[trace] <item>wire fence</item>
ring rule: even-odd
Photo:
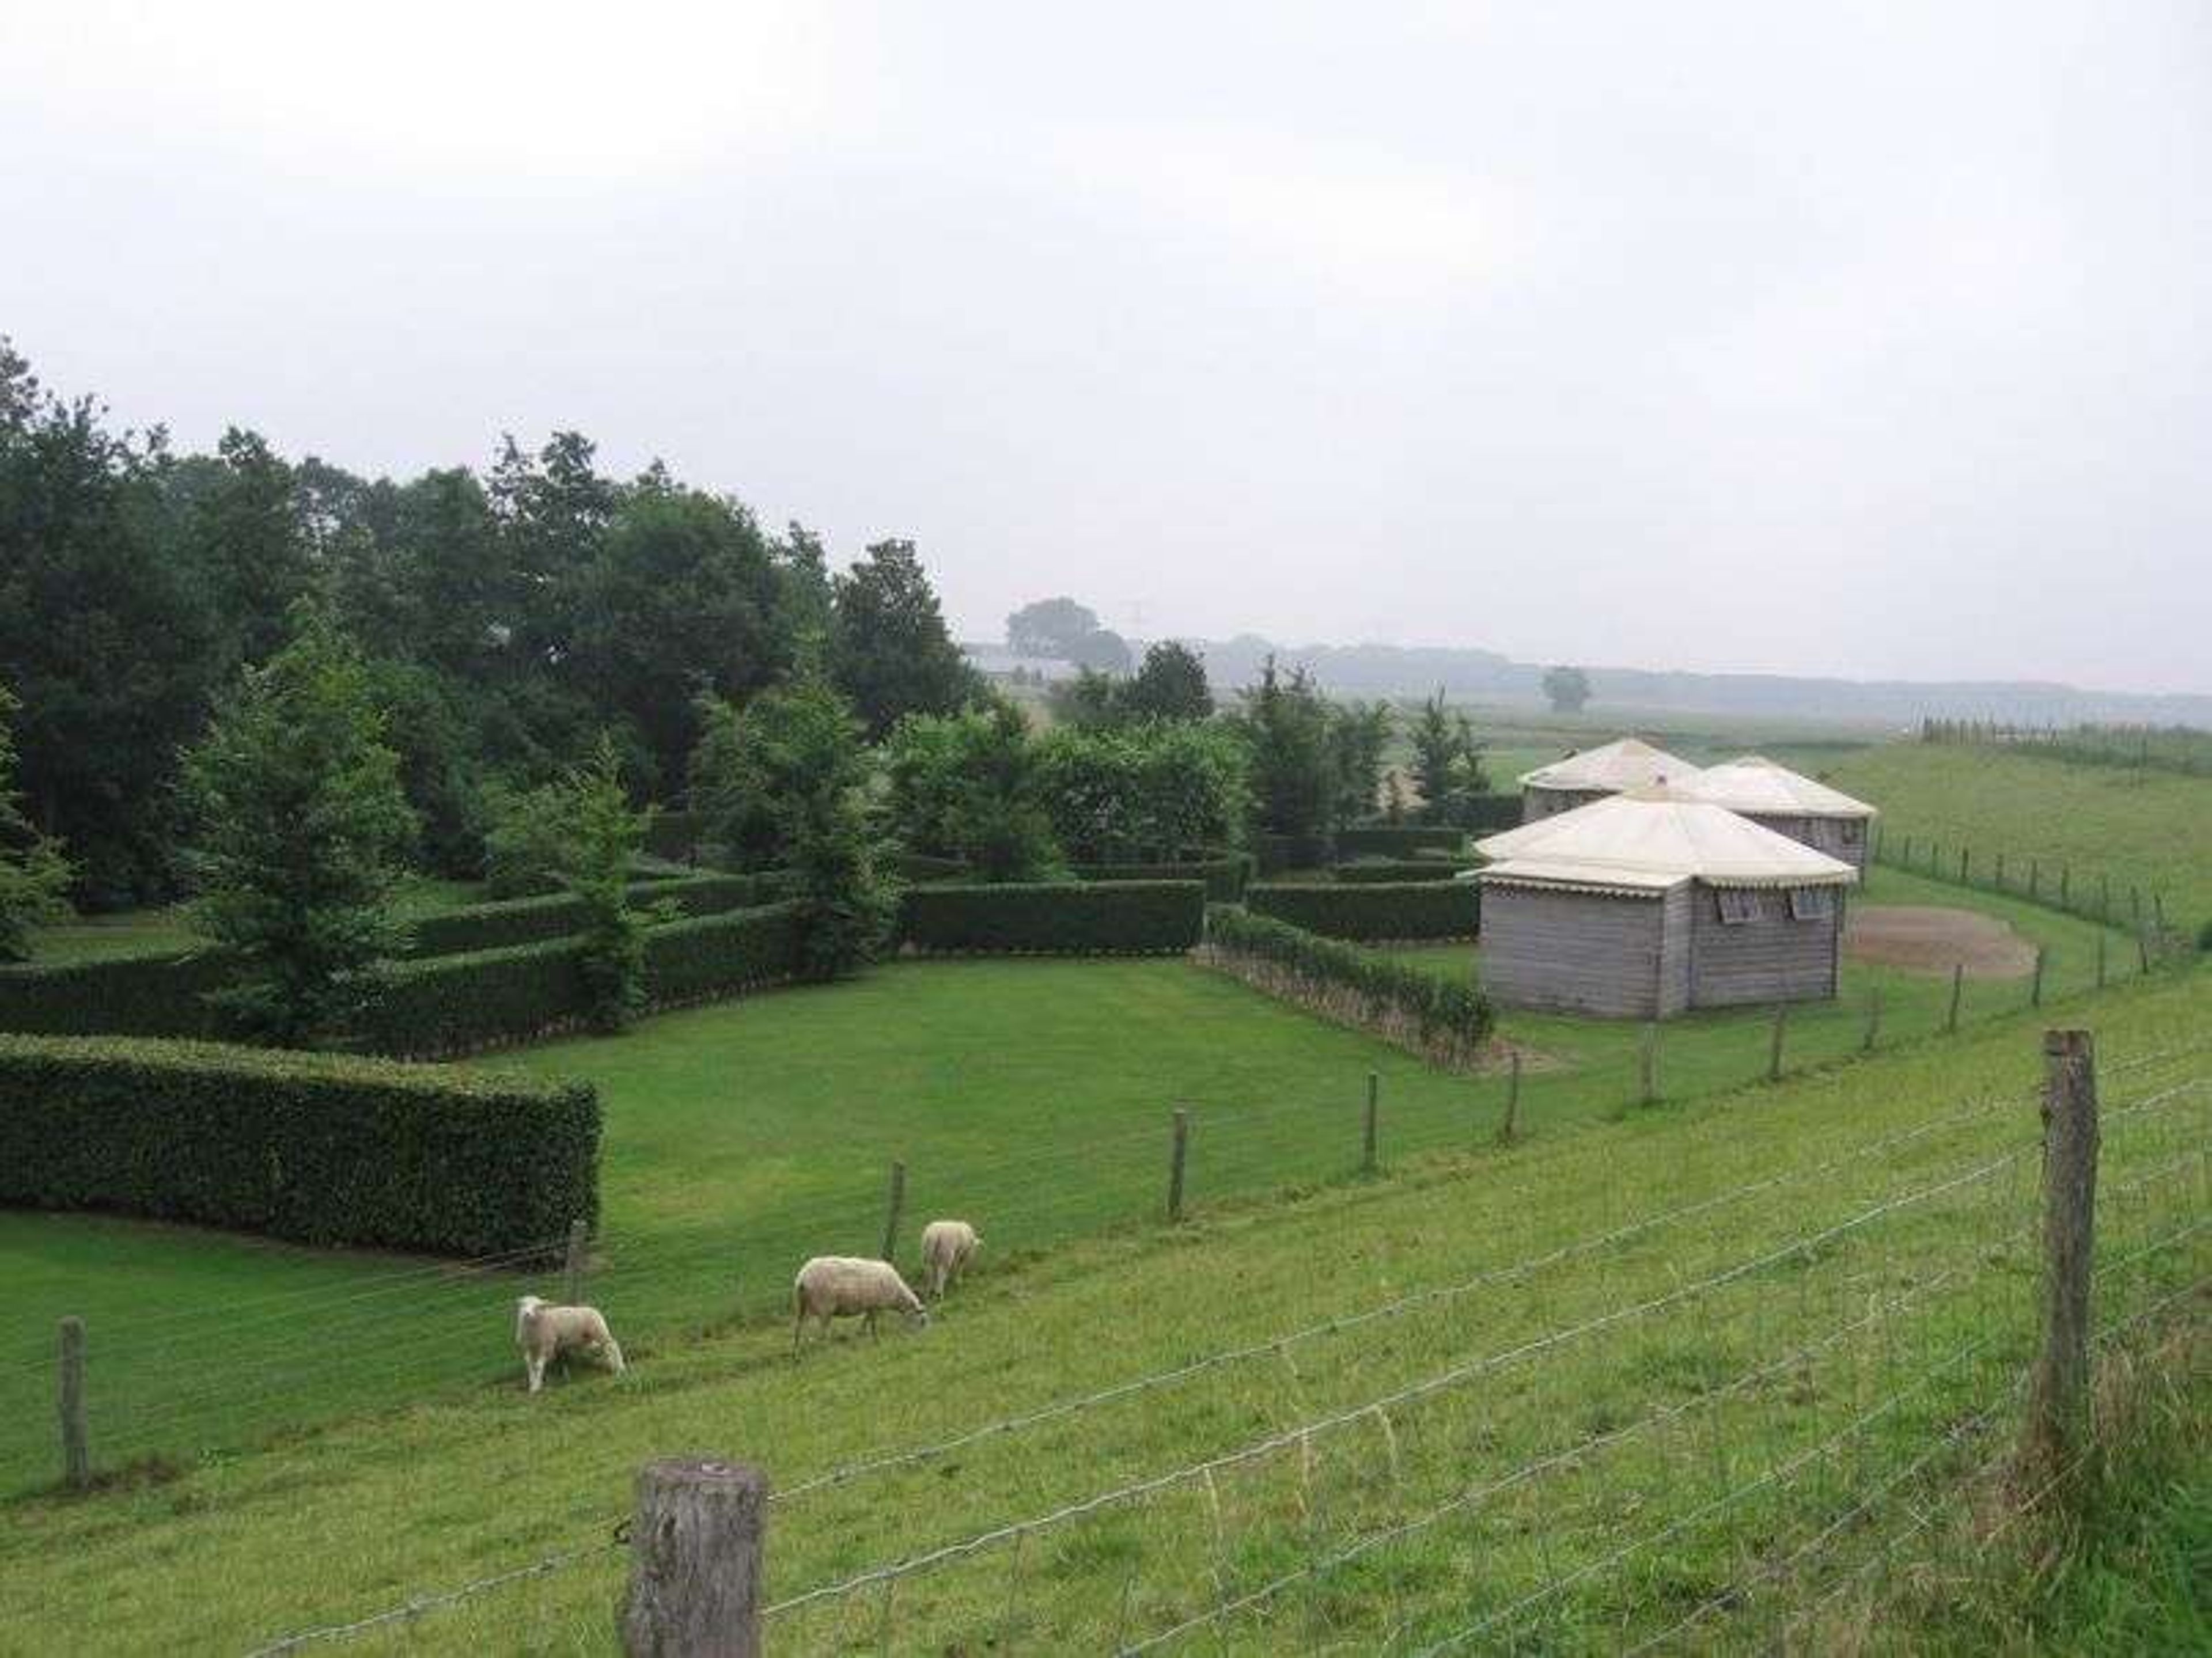
[[[2037,1330],[2033,1291],[2041,1147],[2014,1098],[1985,1101],[1383,1301],[1363,1303],[921,1442],[856,1455],[795,1479],[774,1499],[775,1570],[800,1581],[864,1543],[957,1521],[969,1509],[933,1485],[853,1490],[988,1448],[988,1489],[957,1488],[985,1507],[1042,1484],[1060,1494],[780,1595],[763,1614],[777,1650],[1011,1649],[1160,1651],[1203,1639],[1225,1651],[1341,1643],[1394,1653],[1598,1645],[1645,1651],[1685,1643],[1784,1585],[1802,1602],[1813,1579],[1879,1570],[1838,1558],[1902,1490],[1956,1470],[2011,1413]],[[2096,1286],[2107,1339],[2201,1303],[2212,1261],[2207,1187],[2212,1074],[2191,1072],[2130,1094],[2106,1112]],[[611,1546],[580,1538],[575,1548],[397,1606],[289,1635],[263,1650],[279,1653],[463,1606],[528,1578],[600,1562],[592,1604],[602,1619]],[[1283,1419],[1190,1459],[1097,1479],[1094,1472],[1145,1459],[1164,1418],[1216,1433],[1238,1417],[1193,1404],[1162,1418],[1157,1395],[1250,1370],[1275,1379],[1271,1394],[1237,1381],[1221,1397]]]

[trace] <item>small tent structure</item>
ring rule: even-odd
[[[1477,849],[1493,860],[1482,870],[1482,982],[1502,1005],[1620,1017],[1662,1019],[1692,1008],[1830,999],[1838,990],[1844,890],[1857,879],[1853,867],[1726,810],[1662,785],[1613,796],[1478,841]]]
[[[1687,762],[1634,738],[1625,738],[1569,756],[1522,775],[1522,823],[1529,823],[1631,789],[1661,784],[1681,786],[1697,775],[1698,768]]]
[[[1876,808],[1760,756],[1748,755],[1700,771],[1691,787],[1698,799],[1729,809],[1784,835],[1840,859],[1863,873],[1868,862],[1869,827]]]

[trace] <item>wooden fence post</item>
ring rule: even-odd
[[[2130,884],[2129,890],[2131,922],[2139,928],[2142,920],[2142,908],[2140,888]]]
[[[902,1161],[894,1160],[890,1165],[884,1229],[879,1258],[887,1262],[894,1261],[905,1200],[906,1166]]]
[[[2044,1344],[2032,1378],[2028,1412],[2023,1436],[2022,1460],[2036,1477],[2055,1477],[2070,1465],[2086,1417],[2094,1203],[2100,1135],[2092,1036],[2085,1030],[2051,1030],[2045,1035],[2045,1083],[2043,1102],[2045,1218]]]
[[[2062,909],[2070,907],[2070,865],[2062,864],[2059,885],[2059,905]]]
[[[2096,987],[2100,990],[2106,987],[2107,980],[2107,942],[2106,935],[2100,931],[2098,937],[2096,957]]]
[[[580,1218],[572,1221],[568,1234],[564,1266],[563,1297],[565,1304],[574,1306],[584,1304],[589,1236],[588,1223]]]
[[[1861,1045],[1863,1052],[1872,1052],[1876,1046],[1881,1023],[1882,1005],[1881,987],[1877,984],[1869,987],[1868,1013]]]
[[[2109,922],[2112,912],[2111,887],[2109,872],[2100,875],[2100,906],[2099,914],[2100,920]]]
[[[1656,1022],[1650,1022],[1643,1029],[1639,1054],[1639,1103],[1647,1106],[1655,1102],[1658,1096],[1658,1072],[1659,1027]]]
[[[1910,869],[1912,847],[1912,837],[1909,835],[1904,837],[1899,863],[1905,867]]]
[[[1521,1052],[1516,1048],[1510,1052],[1508,1082],[1504,1114],[1497,1137],[1498,1145],[1508,1145],[1513,1143],[1517,1131],[1517,1112],[1521,1087],[1522,1060]]]
[[[82,1319],[72,1315],[60,1320],[58,1407],[64,1476],[69,1489],[82,1491],[91,1483],[85,1383],[86,1357],[85,1327]]]
[[[2028,887],[2028,893],[2031,899],[2039,899],[2039,859],[2033,859],[2031,864]]]
[[[2149,934],[2147,929],[2138,928],[2136,934],[2140,973],[2148,974],[2151,968]]]
[[[1186,1163],[1188,1136],[1188,1111],[1179,1107],[1172,1114],[1170,1164],[1167,1202],[1167,1216],[1170,1222],[1180,1222],[1183,1217]]]
[[[2162,893],[2154,892],[2153,896],[2154,916],[2154,925],[2162,935],[2166,929],[2166,920],[2163,902]]]
[[[1959,850],[1958,863],[1958,879],[1960,884],[1971,884],[1969,873],[1970,861],[1970,849],[1963,845]]]
[[[1378,1128],[1379,1073],[1370,1070],[1368,1075],[1363,1129],[1362,1173],[1371,1175],[1377,1171],[1378,1163],[1377,1132]]]
[[[631,1568],[619,1630],[626,1658],[757,1658],[762,1650],[763,1546],[768,1512],[769,1483],[764,1473],[745,1465],[703,1458],[657,1460],[639,1469],[630,1532]]]
[[[1778,1003],[1774,1010],[1771,1034],[1766,1078],[1769,1083],[1778,1082],[1782,1075],[1787,1019],[1787,1004]]]
[[[1995,856],[1993,883],[1996,890],[2002,890],[2006,886],[2006,854],[2001,850]]]
[[[1955,1034],[1958,1028],[1963,984],[1963,963],[1954,964],[1945,1027],[1946,1034]]]
[[[2042,1002],[2046,957],[2046,951],[2044,946],[2039,945],[2036,951],[2031,987],[2031,1007],[2039,1008]]]

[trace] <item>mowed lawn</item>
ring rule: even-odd
[[[349,1651],[600,1653],[624,1568],[612,1534],[639,1462],[682,1450],[756,1459],[775,1481],[767,1596],[776,1600],[1029,1520],[912,1576],[779,1613],[774,1651],[1105,1651],[1249,1594],[1246,1609],[1170,1651],[1412,1650],[1474,1627],[1470,1649],[1618,1650],[1710,1606],[1682,1646],[1768,1645],[1809,1593],[1873,1562],[1943,1485],[2007,1443],[2036,1306],[2038,1019],[2018,1015],[1853,1067],[1455,1157],[1280,1204],[1208,1212],[1188,1227],[1073,1244],[1018,1271],[994,1260],[924,1333],[837,1339],[793,1360],[781,1327],[730,1330],[662,1351],[640,1342],[629,1379],[578,1378],[532,1401],[509,1386],[428,1396],[411,1409],[203,1465],[166,1484],[0,1506],[0,1651],[233,1652],[557,1558],[557,1567],[370,1632]],[[2206,971],[2129,987],[2074,1014],[2097,1027],[2105,1105],[2097,1319],[2148,1309],[2212,1268],[2203,1228]],[[1763,1594],[1756,1573],[1786,1560],[1791,1574]],[[1145,1489],[1048,1520],[1106,1491]]]

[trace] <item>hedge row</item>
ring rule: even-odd
[[[696,863],[699,844],[706,828],[705,813],[679,809],[663,809],[656,811],[649,822],[645,839],[645,850],[653,856],[682,863]]]
[[[1471,979],[1454,982],[1276,919],[1225,906],[1212,906],[1206,914],[1206,957],[1265,989],[1290,995],[1316,1010],[1375,1030],[1392,1040],[1449,1062],[1464,1061],[1489,1035],[1495,1023],[1492,1005]]]
[[[921,952],[1095,955],[1182,953],[1197,944],[1203,929],[1206,888],[1198,881],[917,886],[902,896],[898,926],[900,942]]]
[[[1191,859],[1149,863],[1080,863],[1071,865],[1071,872],[1079,881],[1097,883],[1176,882],[1197,881],[1204,884],[1209,902],[1234,902],[1240,899],[1251,871],[1251,857],[1241,852],[1224,852]]]
[[[1299,928],[1334,938],[1368,941],[1474,937],[1480,928],[1480,889],[1476,881],[1431,881],[1361,885],[1336,884],[1256,884],[1246,889],[1245,906],[1256,914],[1275,917]]]
[[[66,964],[27,964],[0,967],[0,1030],[52,1035],[98,1032],[131,1036],[216,1038],[226,1033],[222,1016],[203,999],[228,979],[228,957],[211,949],[194,955],[126,957]]]
[[[1287,870],[1320,867],[1334,862],[1335,855],[1333,837],[1326,834],[1294,835],[1261,833],[1252,836],[1252,849],[1258,872],[1264,877]]]
[[[1335,835],[1335,850],[1339,859],[1348,859],[1364,857],[1407,858],[1425,847],[1456,853],[1464,847],[1467,837],[1465,829],[1449,826],[1378,824],[1340,828]]]
[[[1337,882],[1352,884],[1430,883],[1450,880],[1461,868],[1471,866],[1473,860],[1437,856],[1420,856],[1406,858],[1370,858],[1334,865],[1331,874]]]
[[[423,917],[415,923],[409,956],[417,957],[469,953],[569,936],[581,930],[586,918],[583,902],[569,893],[555,894],[474,905]],[[702,874],[635,882],[629,890],[632,902],[641,906],[671,904],[684,917],[712,914],[774,902],[784,893],[784,877],[774,872],[759,874]]]
[[[397,964],[389,970],[385,993],[363,1023],[362,1040],[374,1051],[423,1057],[471,1052],[580,1027],[589,1014],[590,997],[582,971],[583,944],[573,937]],[[676,1005],[788,980],[798,971],[801,928],[798,904],[786,902],[674,922],[649,929],[646,935],[647,999],[652,1006]]]
[[[416,1249],[468,1257],[557,1245],[574,1219],[596,1219],[599,1105],[590,1084],[495,1077],[345,1056],[132,1039],[0,1035],[0,1202],[52,1209],[93,1209],[233,1228],[317,1244]]]
[[[973,875],[973,865],[964,859],[920,853],[901,851],[895,858],[894,867],[900,878],[909,883],[924,883],[965,880]]]

